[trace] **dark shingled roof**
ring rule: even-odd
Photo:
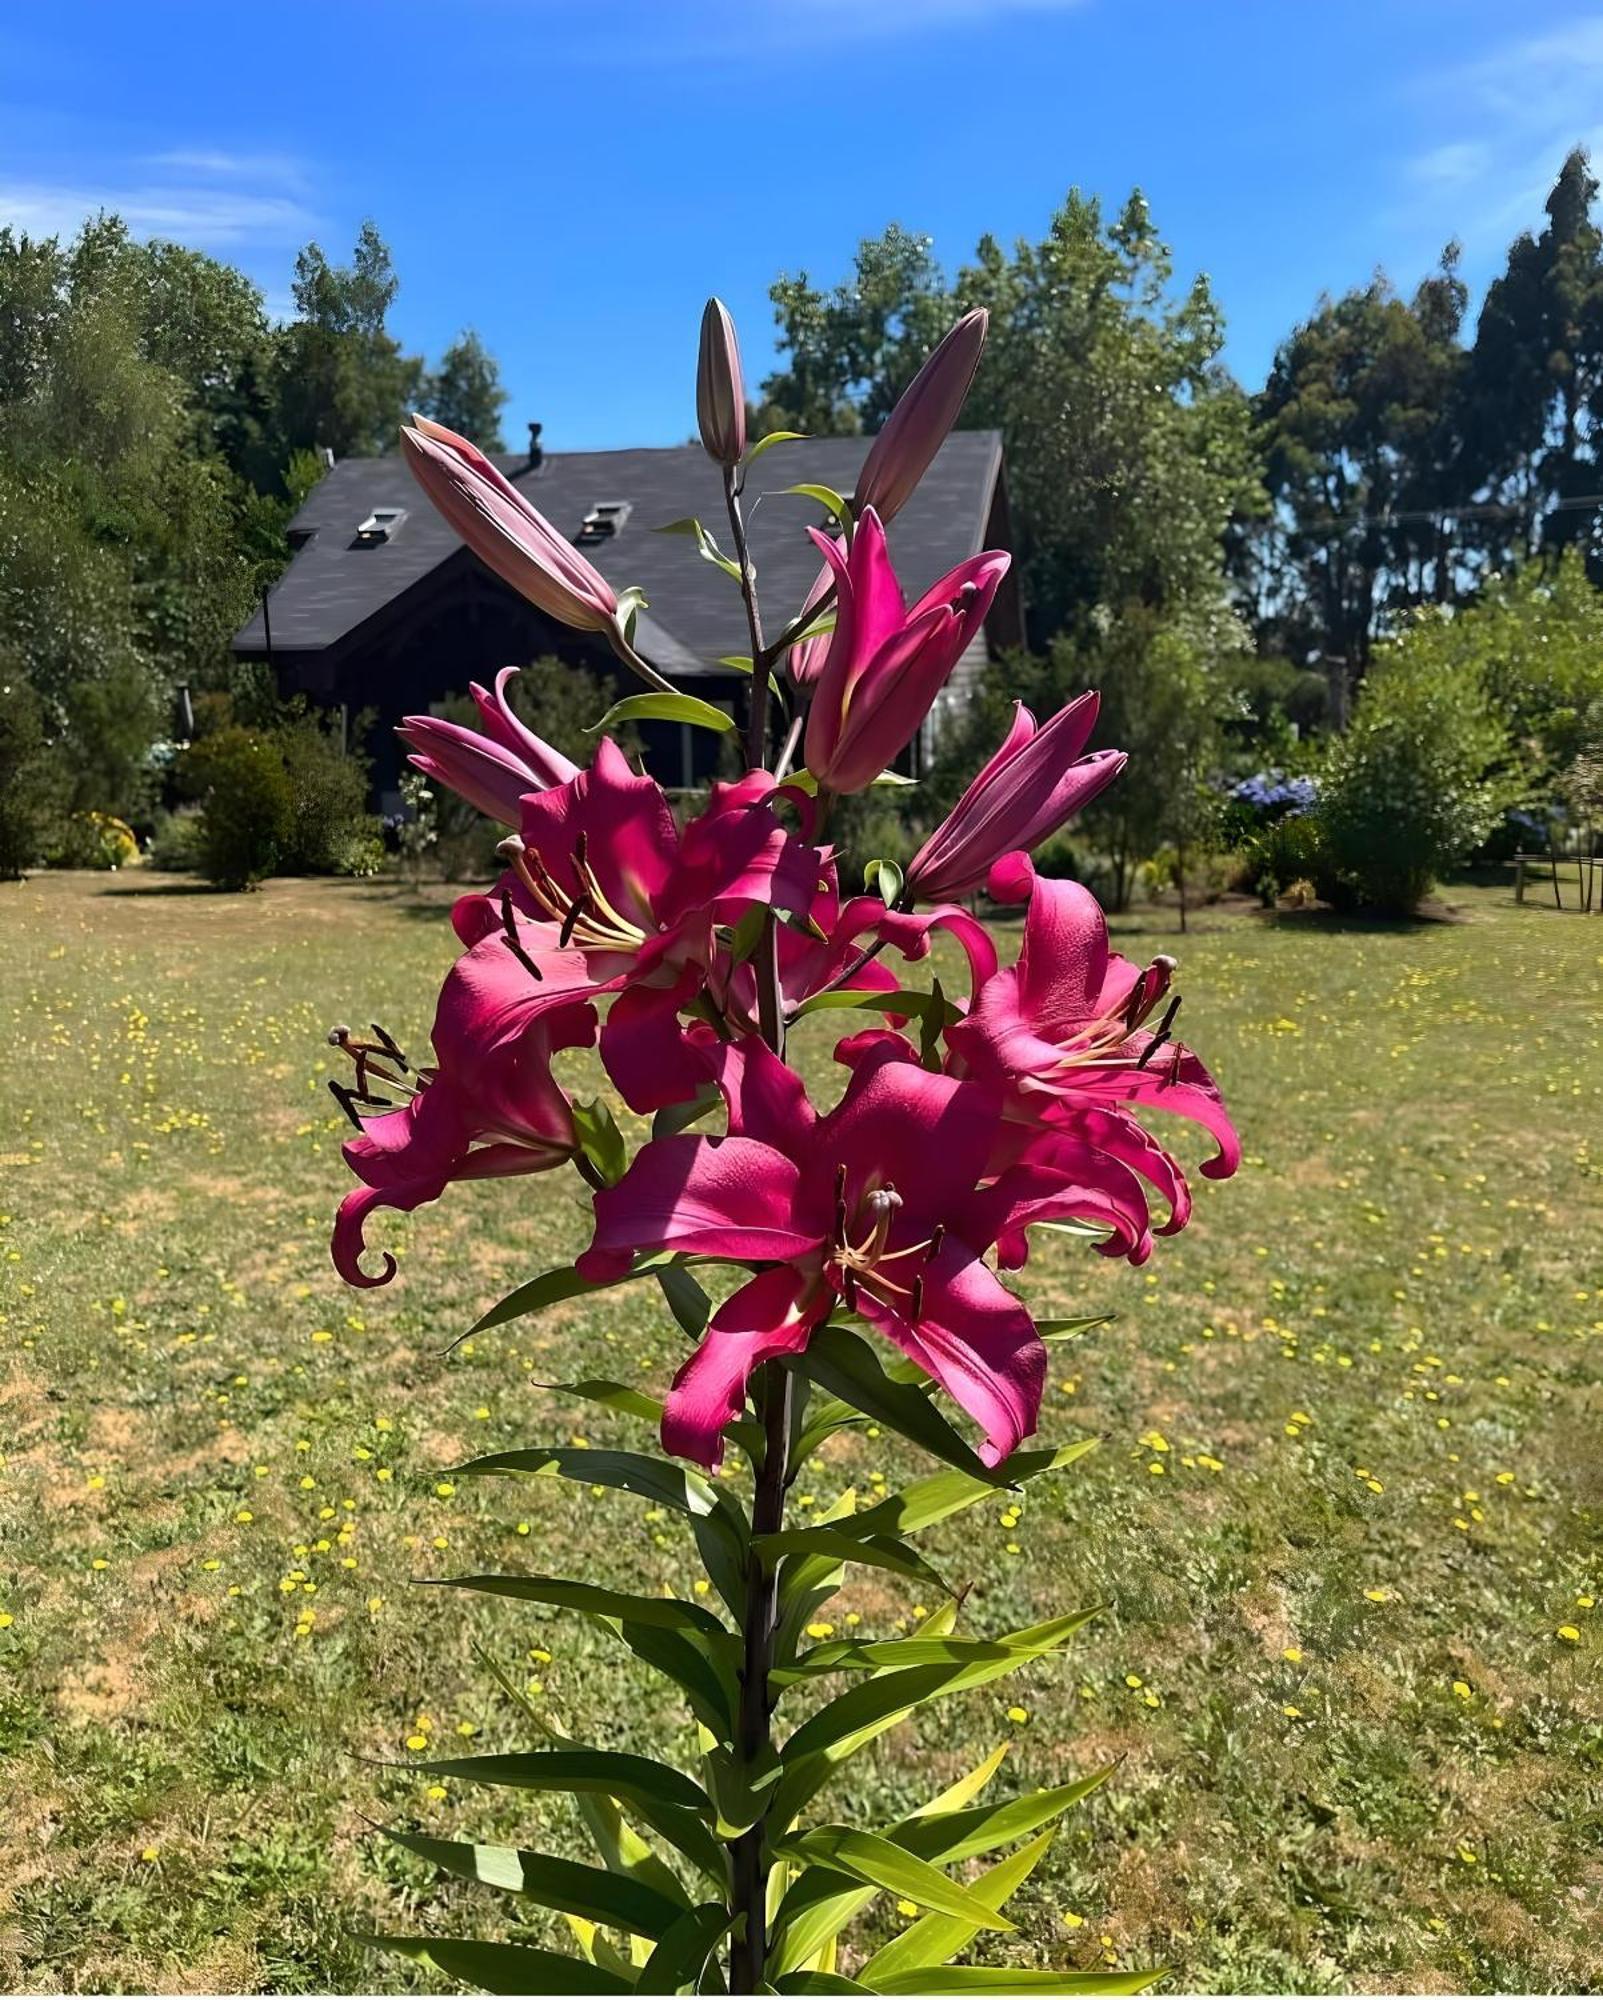
[[[697,444],[667,448],[551,454],[530,474],[525,453],[499,455],[497,463],[558,529],[572,537],[588,509],[601,502],[628,501],[633,511],[620,533],[586,553],[615,587],[638,584],[650,603],[640,622],[641,649],[671,673],[703,671],[723,654],[748,650],[738,598],[726,576],[696,557],[689,540],[650,531],[683,516],[698,516],[726,549],[728,539],[719,472]],[[291,524],[291,533],[310,533],[270,595],[273,653],[319,653],[336,644],[453,554],[461,545],[396,455],[338,462],[313,490]],[[820,563],[802,528],[823,523],[822,508],[802,497],[776,497],[790,483],[823,484],[849,496],[869,445],[865,438],[819,438],[778,446],[761,458],[748,481],[746,499],[752,547],[770,620],[799,609]],[[951,433],[917,491],[890,528],[892,551],[910,600],[981,546],[1002,462],[999,432]],[[355,544],[357,526],[377,507],[408,510],[392,540],[366,548]],[[236,653],[261,655],[267,647],[260,608],[233,640]]]

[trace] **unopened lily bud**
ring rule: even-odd
[[[715,297],[708,300],[701,325],[697,383],[697,410],[700,438],[709,456],[722,465],[732,466],[739,462],[746,446],[746,413],[741,359],[733,320],[723,303]]]
[[[873,442],[857,484],[855,498],[858,513],[871,506],[888,523],[911,496],[956,421],[973,380],[987,335],[988,313],[978,307],[963,316],[932,351]]]

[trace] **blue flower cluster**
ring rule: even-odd
[[[1266,816],[1293,817],[1306,812],[1315,805],[1318,795],[1317,781],[1311,776],[1289,776],[1282,770],[1274,769],[1256,773],[1232,787],[1231,797],[1238,803],[1252,808]]]

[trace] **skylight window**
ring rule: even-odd
[[[356,541],[359,546],[374,546],[391,540],[407,516],[407,510],[399,507],[376,508],[359,526],[356,533]]]
[[[596,503],[585,514],[576,538],[579,546],[591,545],[611,539],[622,529],[632,510],[632,503],[620,500]]]

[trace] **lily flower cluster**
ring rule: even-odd
[[[666,1449],[711,1467],[762,1363],[800,1353],[823,1324],[861,1322],[932,1378],[978,1426],[984,1460],[999,1465],[1037,1428],[1046,1353],[1027,1306],[1001,1276],[1025,1265],[1033,1226],[1073,1224],[1104,1254],[1140,1263],[1192,1210],[1185,1171],[1141,1117],[1156,1110],[1200,1124],[1214,1143],[1203,1174],[1229,1176],[1240,1150],[1218,1089],[1198,1056],[1174,1037],[1173,961],[1137,966],[1111,950],[1103,912],[1083,886],[1036,875],[1029,854],[1120,775],[1123,754],[1088,750],[1098,698],[1083,693],[1042,724],[1021,705],[1004,740],[905,870],[870,867],[871,891],[828,837],[833,801],[871,786],[906,752],[989,613],[1010,557],[987,550],[960,564],[908,606],[885,533],[954,423],[984,343],[985,314],[969,314],[937,349],[874,444],[857,495],[840,500],[817,586],[771,646],[753,619],[753,685],[744,776],[712,786],[701,809],[680,823],[662,789],[605,737],[583,769],[536,736],[513,712],[509,670],[474,692],[479,728],[413,715],[400,730],[416,766],[507,827],[500,881],[453,908],[463,952],[443,982],[428,1069],[411,1069],[393,1042],[335,1038],[358,1067],[340,1097],[360,1128],[344,1151],[360,1185],[341,1202],[332,1248],[352,1285],[387,1283],[395,1259],[368,1268],[364,1233],[378,1207],[411,1211],[459,1181],[575,1168],[592,1187],[594,1236],[575,1266],[580,1281],[607,1285],[673,1260],[742,1270],[674,1380],[661,1423]],[[622,660],[636,664],[630,604],[467,440],[422,419],[402,437],[414,474],[472,551],[555,620],[611,637]],[[740,497],[750,457],[735,329],[715,300],[703,324],[697,410],[708,452],[724,471],[736,572],[751,586]],[[576,1104],[552,1071],[557,1053],[592,1046],[623,1103],[656,1122],[631,1160],[605,1107]],[[792,1059],[798,1023],[827,1024],[841,1007],[873,1022],[837,1039],[838,1094],[816,1104]],[[962,947],[967,989],[954,997],[904,983],[943,931]],[[1025,912],[1013,963],[962,898],[980,890]],[[782,694],[792,726],[769,726]]]

